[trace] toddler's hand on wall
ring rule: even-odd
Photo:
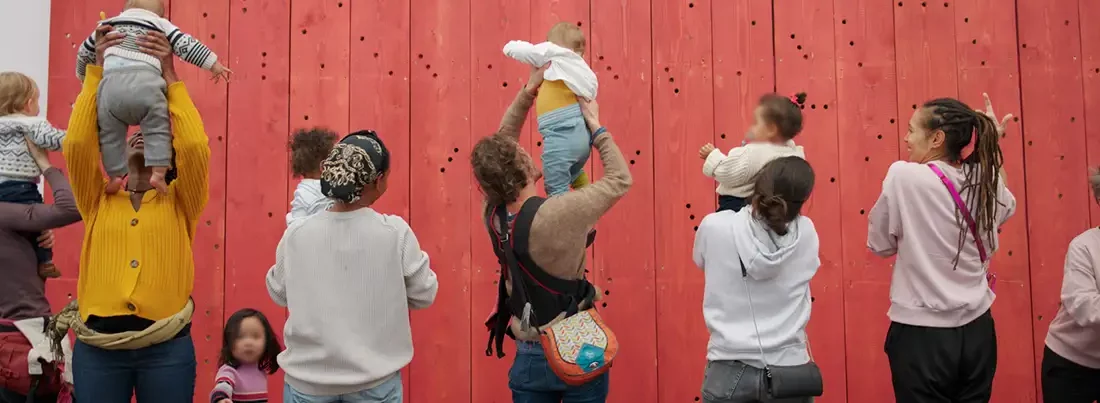
[[[699,153],[699,157],[705,161],[710,154],[717,148],[713,144],[707,143],[700,148]]]

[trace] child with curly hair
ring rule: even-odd
[[[290,212],[286,216],[287,227],[293,223],[324,210],[331,206],[334,202],[322,194],[320,181],[321,175],[321,163],[326,159],[333,148],[338,136],[335,132],[322,128],[298,129],[292,136],[289,145],[291,155],[291,166],[294,177],[302,178],[295,190]]]

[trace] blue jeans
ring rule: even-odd
[[[304,394],[296,390],[287,383],[284,387],[284,403],[400,403],[403,401],[402,380],[400,373],[393,376],[389,379],[381,384],[372,388],[354,393],[332,396],[317,396]]]
[[[542,158],[544,178],[544,184],[548,197],[568,192],[571,184],[580,175],[590,156],[592,140],[580,108],[579,104],[575,104],[557,109],[538,116],[538,129],[543,138],[543,151]]]
[[[136,393],[137,403],[193,403],[196,374],[195,348],[189,333],[163,343],[136,350],[105,350],[77,341],[73,351],[74,403],[129,403]]]
[[[736,212],[739,211],[747,205],[747,199],[745,198],[738,197],[726,195],[719,195],[718,200],[718,207],[717,211],[731,210]]]
[[[42,196],[34,182],[22,181],[7,181],[0,183],[0,202],[5,202],[21,204],[41,204],[44,202]],[[52,250],[40,247],[37,238],[42,234],[39,232],[18,232],[30,242],[35,251],[37,264],[48,263],[52,261]]]
[[[578,386],[569,386],[556,375],[551,369],[540,344],[536,342],[517,341],[517,350],[515,359],[509,373],[509,387],[512,392],[513,403],[601,403],[606,401],[609,391],[609,372],[586,384]]]

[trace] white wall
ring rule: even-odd
[[[0,71],[17,71],[28,75],[35,80],[41,91],[40,104],[42,115],[45,116],[47,105],[48,82],[50,18],[51,0],[0,0],[0,55]]]
[[[40,90],[40,104],[41,116],[46,116],[48,91],[50,18],[51,0],[0,0],[0,56],[0,71],[16,71],[26,74],[35,80]],[[44,193],[43,182],[39,181],[39,191]]]

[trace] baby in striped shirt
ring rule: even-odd
[[[166,174],[172,163],[171,129],[166,94],[166,83],[162,76],[162,67],[159,58],[141,51],[139,39],[152,32],[160,32],[166,36],[174,54],[190,63],[212,72],[216,82],[220,77],[227,80],[231,71],[219,62],[218,57],[196,38],[183,32],[163,16],[165,12],[163,0],[127,0],[123,12],[117,16],[107,19],[102,12],[99,25],[110,25],[114,31],[125,35],[121,43],[104,51],[103,78],[99,85],[97,102],[100,147],[105,170],[111,179],[106,193],[116,193],[121,187],[123,177],[129,172],[126,145],[128,127],[139,125],[144,136],[144,165],[152,168],[151,185],[163,194],[167,192]],[[83,81],[87,65],[96,63],[96,35],[94,31],[79,48],[77,59],[77,76]]]
[[[219,361],[220,367],[216,375],[216,382],[210,396],[210,403],[268,403],[267,376],[278,371],[277,357],[281,349],[272,326],[261,312],[246,308],[236,312],[227,320],[223,333],[223,344]]]

